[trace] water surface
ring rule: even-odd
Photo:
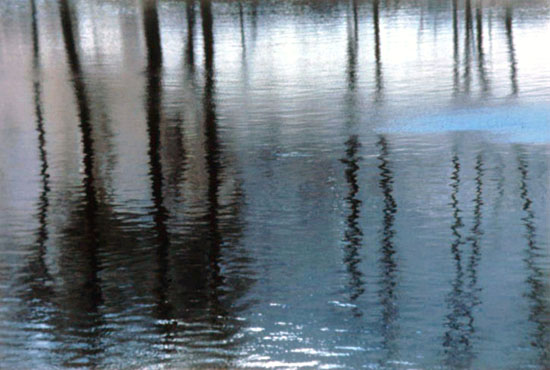
[[[0,331],[0,368],[45,368],[238,367],[251,368],[501,368],[550,368],[550,229],[549,225],[550,91],[550,7],[547,1],[378,1],[205,1],[5,0],[0,3]]]

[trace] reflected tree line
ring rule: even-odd
[[[343,239],[344,245],[344,255],[343,262],[346,267],[348,278],[347,290],[349,291],[349,299],[352,304],[364,293],[364,278],[359,266],[361,261],[360,252],[363,236],[363,232],[359,223],[361,202],[359,198],[359,186],[358,173],[360,169],[359,163],[361,159],[359,152],[361,145],[358,135],[351,133],[345,144],[345,156],[340,160],[345,166],[345,177],[348,188],[348,192],[345,198],[349,210],[346,220]],[[347,82],[348,88],[346,100],[346,112],[348,116],[347,129],[351,131],[357,124],[358,118],[355,113],[357,109],[356,84],[356,71],[358,47],[358,24],[357,1],[352,0],[352,16],[351,21],[348,25],[347,58]],[[358,317],[363,314],[355,304],[354,315]]]
[[[477,0],[472,7],[472,0],[463,0],[463,16],[464,20],[463,25],[464,29],[463,52],[460,51],[460,45],[461,9],[459,0],[452,0],[453,57],[453,90],[456,95],[462,92],[468,95],[471,93],[472,71],[473,58],[475,57],[478,78],[482,93],[485,95],[489,93],[491,88],[490,74],[487,70],[487,61],[485,49],[483,3]],[[505,27],[510,70],[510,85],[511,95],[514,96],[518,94],[517,67],[513,34],[513,11],[510,3],[507,3],[503,22]],[[489,32],[492,32],[492,13],[490,18],[485,17],[489,22]],[[460,71],[462,63],[462,75]]]
[[[474,170],[475,196],[473,200],[473,223],[467,237],[465,233],[461,207],[458,197],[461,185],[461,163],[457,148],[454,148],[451,162],[453,170],[450,178],[452,219],[451,230],[453,238],[450,248],[455,267],[455,273],[447,299],[448,311],[445,324],[446,330],[443,340],[445,363],[452,368],[472,368],[476,355],[475,344],[476,340],[475,307],[481,304],[480,294],[481,289],[478,285],[478,273],[482,252],[482,235],[484,172],[485,174],[484,156],[482,152],[477,153]],[[527,184],[528,174],[528,164],[521,148],[517,148],[518,171],[520,175],[520,197],[524,214],[521,220],[525,230],[525,262],[528,272],[527,284],[529,288],[527,295],[531,309],[529,320],[535,327],[532,341],[529,345],[536,348],[539,354],[538,364],[546,368],[550,363],[550,338],[548,328],[549,309],[546,295],[548,291],[547,274],[536,262],[536,257],[540,249],[537,245],[535,219]],[[497,187],[498,194],[501,198],[502,186],[500,178]],[[499,199],[495,207],[499,207]]]
[[[486,53],[488,36],[492,44],[494,14],[491,8],[486,14],[484,1],[462,0],[451,0],[450,8],[452,24],[453,64],[452,68],[453,78],[452,87],[455,96],[461,95],[468,96],[472,93],[472,84],[476,75],[482,96],[486,96],[491,93],[491,62]],[[362,43],[374,52],[374,100],[377,104],[383,101],[384,80],[383,71],[383,38],[381,27],[385,11],[391,11],[392,5],[399,9],[399,1],[394,4],[383,3],[381,8],[380,0],[349,0],[349,6],[352,16],[353,28],[353,38],[348,37],[348,52],[357,52],[358,46]],[[504,7],[504,14],[500,15],[500,21],[505,31],[509,70],[510,95],[515,96],[519,93],[517,59],[515,50],[514,31],[514,9],[509,1]],[[373,40],[359,40],[359,26],[362,18],[369,18],[372,28]],[[349,49],[352,38],[354,42],[354,50]],[[331,6],[327,4],[322,10],[328,12],[326,8]],[[391,20],[387,20],[387,25],[391,28]],[[321,5],[315,4],[310,4],[314,8]],[[357,67],[355,66],[352,73],[356,73]]]
[[[378,283],[379,289],[377,293],[382,310],[380,328],[384,353],[383,363],[393,358],[397,351],[396,341],[399,333],[397,322],[398,314],[397,292],[398,268],[395,256],[394,236],[395,236],[394,224],[397,205],[393,195],[394,176],[391,167],[389,142],[383,134],[376,144],[379,153],[377,157],[380,162],[378,166],[380,179],[378,185],[383,195],[382,223],[379,254],[380,279]],[[364,277],[360,268],[363,243],[363,232],[360,223],[362,202],[359,196],[360,184],[358,177],[362,158],[360,152],[362,145],[358,135],[352,133],[345,143],[345,156],[340,160],[345,166],[344,175],[348,189],[345,201],[348,207],[343,239],[344,245],[344,262],[348,275],[349,302],[355,303],[366,290]],[[357,59],[359,51],[359,16],[358,1],[352,0],[350,5],[351,11],[351,21],[348,25],[346,78],[348,87],[345,102],[347,118],[347,129],[353,132],[359,121],[357,114],[358,107],[356,87],[357,83]],[[380,39],[379,1],[373,0],[372,12],[374,33],[375,71],[375,101],[381,102],[383,86]],[[353,310],[354,316],[359,317],[364,314],[356,303]]]
[[[394,240],[395,232],[394,228],[395,216],[397,212],[397,204],[393,195],[394,174],[391,168],[389,144],[386,137],[380,135],[377,145],[379,152],[378,156],[380,175],[379,186],[382,191],[383,197],[383,222],[381,239],[379,264],[380,266],[380,278],[378,295],[382,306],[381,325],[382,331],[383,347],[386,352],[385,357],[386,361],[394,357],[397,351],[397,346],[396,342],[399,333],[398,320],[398,303],[397,298],[398,292],[398,275],[399,269],[397,263],[398,261],[395,255],[396,251]]]
[[[451,192],[452,223],[451,230],[453,237],[450,249],[455,268],[451,291],[447,297],[448,311],[442,345],[444,349],[445,363],[452,368],[469,368],[474,364],[476,332],[474,309],[481,303],[478,282],[479,263],[482,255],[482,224],[484,160],[483,152],[477,154],[475,164],[475,196],[473,200],[473,224],[469,232],[465,234],[458,197],[460,189],[460,157],[455,147],[452,159]],[[380,246],[380,276],[378,296],[382,307],[381,322],[382,346],[386,354],[382,363],[394,357],[398,350],[396,343],[398,336],[398,306],[397,297],[398,267],[394,242],[394,223],[397,205],[393,196],[393,174],[391,169],[388,139],[382,135],[378,140],[380,178],[379,185],[384,198],[382,235]],[[477,74],[483,94],[489,93],[491,85],[486,66],[482,3],[477,1],[474,10],[471,0],[464,0],[464,31],[463,52],[460,51],[460,39],[459,0],[452,0],[453,56],[453,87],[455,94],[462,92],[469,94],[471,89],[473,56],[476,58]],[[349,298],[350,302],[355,302],[365,291],[365,282],[360,268],[363,233],[359,222],[362,203],[358,195],[360,188],[358,180],[361,144],[357,135],[350,135],[345,144],[345,156],[340,160],[345,166],[344,175],[349,190],[345,198],[348,209],[344,233],[344,263],[347,269]],[[530,272],[528,283],[531,290],[528,295],[532,301],[530,321],[536,323],[534,346],[540,350],[540,364],[548,366],[550,357],[548,324],[548,307],[543,302],[545,297],[544,272],[535,262],[536,250],[534,218],[526,186],[527,168],[525,161],[518,157],[521,180],[521,195],[526,215],[522,220],[526,228],[527,256],[525,260]],[[347,45],[347,90],[346,106],[347,112],[356,112],[357,58],[359,47],[359,6],[356,0],[350,1],[352,23],[348,24]],[[375,63],[375,102],[381,102],[383,86],[380,29],[379,0],[373,0],[372,5]],[[517,69],[513,33],[513,12],[509,3],[505,10],[504,21],[510,69],[510,87],[512,95],[518,95]],[[351,126],[357,125],[357,118],[351,113],[348,121]],[[500,199],[503,195],[502,177],[497,185]],[[364,313],[356,306],[353,311],[356,317]]]
[[[452,157],[451,192],[451,205],[453,222],[451,228],[453,239],[450,247],[451,255],[454,261],[455,271],[454,278],[452,282],[452,289],[447,298],[448,307],[449,311],[445,325],[447,329],[444,336],[443,345],[445,349],[446,362],[450,367],[466,368],[471,367],[474,359],[475,324],[474,309],[480,302],[477,284],[478,266],[481,255],[481,239],[482,231],[481,226],[483,198],[483,156],[480,152],[476,158],[475,197],[473,201],[473,224],[468,237],[464,236],[462,214],[458,198],[461,182],[460,172],[461,168],[460,159],[456,148],[454,148]]]
[[[38,150],[40,162],[40,179],[41,187],[38,199],[37,211],[38,229],[36,233],[36,247],[28,258],[28,264],[25,268],[27,272],[27,278],[25,282],[29,287],[25,299],[35,303],[31,305],[31,320],[40,320],[44,319],[41,308],[50,306],[49,298],[53,292],[50,285],[52,278],[45,260],[47,252],[47,243],[49,236],[47,222],[50,205],[49,197],[50,191],[49,169],[46,147],[46,135],[44,117],[42,106],[42,91],[40,69],[40,49],[37,18],[37,10],[35,1],[31,0],[32,57],[33,79],[33,93],[34,111],[36,119],[36,130],[38,134]]]
[[[154,320],[149,325],[165,339],[166,351],[182,343],[179,337],[194,336],[230,349],[233,335],[238,331],[238,322],[231,319],[238,308],[236,301],[248,288],[251,278],[226,277],[221,271],[220,261],[222,250],[234,249],[241,231],[240,215],[243,195],[239,187],[223,194],[219,188],[232,181],[227,166],[231,166],[223,152],[218,134],[215,102],[215,82],[213,16],[210,1],[186,1],[188,40],[181,54],[188,71],[194,73],[195,56],[194,43],[196,6],[200,6],[205,71],[202,110],[203,153],[207,177],[205,184],[206,202],[187,222],[189,227],[172,228],[169,223],[179,210],[168,208],[165,197],[168,185],[180,186],[179,181],[174,184],[167,182],[167,172],[163,165],[169,158],[163,158],[163,150],[169,143],[165,143],[166,117],[163,111],[163,58],[157,1],[144,0],[141,7],[146,54],[144,107],[148,149],[152,224],[150,228],[145,224],[133,228],[124,224],[115,205],[99,195],[102,182],[98,180],[94,119],[96,119],[85,69],[80,58],[77,11],[70,0],[59,0],[58,5],[62,36],[73,94],[76,104],[82,154],[82,185],[76,201],[68,204],[70,211],[69,222],[62,230],[58,273],[62,282],[52,280],[46,263],[49,222],[50,190],[44,109],[41,94],[39,27],[35,0],[30,0],[31,14],[33,68],[35,76],[33,88],[42,186],[38,204],[37,216],[39,225],[35,251],[28,259],[26,284],[31,288],[23,298],[33,303],[40,315],[31,319],[48,325],[48,334],[59,338],[61,344],[64,336],[73,336],[74,353],[65,360],[64,365],[101,367],[101,359],[106,349],[105,339],[107,320],[104,316],[106,307],[121,299],[103,290],[112,291],[114,282],[103,277],[114,263],[122,263],[129,271],[144,258],[131,249],[143,242],[144,235],[151,235],[153,241],[144,252],[150,256],[148,263],[150,271],[136,271],[154,276],[154,286],[150,293],[154,302]],[[225,363],[231,359],[230,352],[221,350],[217,356]],[[138,282],[143,277],[126,275],[125,280]],[[196,326],[180,326],[179,322],[194,322]],[[141,215],[136,214],[131,223],[140,223]],[[185,171],[185,157],[178,165]]]
[[[452,173],[450,178],[452,221],[450,228],[453,237],[450,250],[455,269],[447,302],[448,313],[444,324],[445,330],[442,344],[445,356],[445,364],[453,368],[469,368],[473,366],[476,356],[476,341],[475,308],[481,304],[481,289],[478,284],[479,264],[482,256],[484,176],[485,172],[484,155],[481,151],[475,157],[474,197],[472,201],[472,227],[465,232],[459,196],[461,185],[461,161],[458,149],[454,148],[451,163]],[[381,320],[382,347],[386,354],[381,363],[394,358],[397,351],[399,305],[397,299],[399,267],[394,240],[395,233],[394,224],[397,204],[393,195],[394,176],[391,167],[389,145],[386,137],[381,136],[376,144],[379,150],[379,184],[383,197],[383,214],[379,254],[380,277],[378,295],[382,309]],[[548,328],[549,307],[547,302],[548,274],[538,263],[538,257],[544,253],[537,244],[535,217],[528,189],[529,166],[522,148],[517,148],[518,171],[520,175],[520,196],[524,215],[521,220],[525,230],[525,263],[529,274],[526,283],[529,288],[526,294],[530,303],[529,321],[533,323],[533,341],[528,344],[536,348],[539,354],[538,365],[547,366],[550,362],[550,338]],[[348,187],[348,193],[345,200],[349,208],[344,235],[344,260],[349,276],[348,289],[352,303],[366,290],[362,272],[358,267],[361,262],[361,250],[363,242],[363,233],[359,221],[362,202],[358,196],[360,189],[358,178],[360,156],[359,152],[360,144],[356,135],[352,135],[346,143],[346,156],[341,160],[345,165],[345,177]],[[354,314],[361,317],[362,311],[356,307]]]
[[[59,10],[63,40],[77,109],[79,131],[81,136],[83,177],[82,182],[82,192],[75,208],[71,215],[71,219],[64,233],[71,236],[75,239],[67,238],[62,251],[72,257],[64,260],[60,268],[60,273],[63,277],[64,292],[63,297],[59,302],[61,307],[72,307],[66,313],[67,322],[62,323],[66,330],[75,323],[78,328],[76,335],[87,345],[84,350],[86,355],[92,356],[101,350],[98,337],[92,333],[103,323],[99,307],[104,301],[102,286],[99,274],[101,261],[99,255],[99,249],[102,237],[98,223],[99,202],[98,204],[95,174],[95,155],[93,132],[92,116],[87,88],[78,50],[77,40],[74,33],[75,28],[73,23],[75,19],[68,0],[61,0],[59,4]]]
[[[194,226],[186,233],[171,229],[170,224],[176,210],[169,208],[165,198],[167,183],[162,153],[165,120],[163,112],[163,54],[157,0],[142,0],[142,10],[146,57],[144,110],[148,143],[148,156],[153,244],[151,254],[155,280],[154,297],[156,328],[162,335],[173,338],[185,335],[177,320],[200,322],[226,330],[210,334],[209,340],[227,341],[238,329],[238,323],[233,327],[225,325],[234,314],[234,303],[249,287],[248,280],[230,287],[220,267],[223,250],[236,243],[242,228],[239,221],[243,194],[238,189],[229,194],[230,206],[223,204],[221,188],[228,179],[226,158],[220,136],[216,108],[216,74],[214,52],[214,15],[209,1],[186,0],[187,40],[181,57],[190,74],[195,74],[195,44],[196,11],[199,7],[203,45],[204,85],[202,89],[202,128],[206,175],[205,203],[200,216],[188,221]],[[46,134],[41,84],[39,30],[35,0],[30,0],[34,80],[33,87],[41,183],[37,213],[38,225],[35,253],[28,257],[28,283],[31,288],[26,299],[39,306],[36,312],[43,312],[33,320],[47,320],[54,328],[51,333],[76,335],[86,347],[77,349],[74,360],[88,359],[91,366],[99,366],[95,359],[104,349],[102,328],[106,324],[101,309],[107,304],[103,286],[110,284],[101,277],[110,255],[107,228],[117,228],[126,249],[139,241],[141,229],[130,233],[117,221],[116,206],[98,197],[97,165],[91,99],[78,45],[78,18],[70,0],[59,0],[59,16],[67,63],[77,110],[83,168],[81,192],[71,211],[70,222],[64,231],[61,262],[62,288],[57,288],[46,263],[51,192],[46,147]],[[453,242],[450,249],[455,266],[443,344],[449,366],[470,367],[474,358],[473,344],[475,332],[474,307],[480,303],[477,279],[481,250],[484,163],[481,152],[476,158],[473,227],[465,238],[458,196],[461,184],[459,155],[455,152],[452,159],[451,196]],[[376,144],[378,152],[379,187],[383,201],[382,222],[379,252],[380,287],[377,293],[382,309],[380,327],[388,360],[395,354],[398,335],[398,261],[396,254],[394,222],[398,207],[393,194],[394,176],[391,164],[391,146],[387,137],[381,136]],[[365,282],[360,268],[363,233],[360,223],[361,209],[359,171],[361,143],[358,135],[350,134],[344,145],[344,175],[348,190],[345,199],[348,208],[344,233],[344,264],[348,272],[350,301],[356,301],[365,291]],[[484,93],[490,90],[484,49],[483,10],[478,2],[473,12],[471,0],[464,0],[464,42],[462,56],[460,50],[459,0],[453,0],[453,85],[456,92],[470,92],[472,53],[476,52],[478,76]],[[523,202],[525,233],[528,247],[525,262],[530,272],[531,321],[536,323],[535,345],[541,350],[543,364],[549,363],[547,320],[548,308],[543,301],[543,271],[534,263],[537,250],[533,212],[527,188],[528,166],[524,158],[518,153],[518,170],[521,176],[521,198]],[[352,18],[347,47],[347,75],[350,112],[356,110],[357,58],[359,51],[359,3],[351,0]],[[380,1],[372,0],[375,71],[375,101],[381,101],[384,88],[380,26]],[[507,7],[504,20],[509,54],[511,92],[518,94],[517,65],[514,47],[512,9]],[[238,2],[243,57],[246,53],[243,8]],[[57,318],[44,317],[44,306],[53,309],[59,310]],[[257,4],[253,2],[251,17],[255,31]],[[349,117],[350,126],[357,125],[357,117]],[[180,164],[184,173],[186,162],[184,158]],[[184,157],[187,148],[181,148]]]
[[[544,253],[543,249],[538,245],[537,238],[537,227],[535,223],[535,213],[532,206],[533,202],[529,194],[528,182],[529,176],[529,164],[524,152],[524,148],[516,147],[517,167],[520,177],[520,182],[519,186],[523,215],[522,219],[525,231],[524,236],[526,240],[526,247],[524,261],[528,273],[527,282],[528,290],[526,294],[530,302],[530,313],[529,320],[534,324],[533,333],[533,339],[529,346],[536,348],[539,352],[539,363],[545,368],[550,366],[550,331],[548,328],[550,321],[550,307],[548,304],[548,292],[550,292],[549,275],[537,262],[537,257]]]

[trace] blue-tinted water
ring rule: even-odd
[[[6,0],[0,5],[0,368],[215,368],[403,368],[544,369],[550,367],[550,239],[549,210],[550,108],[550,7],[546,1],[275,1],[208,1]]]

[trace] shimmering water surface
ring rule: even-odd
[[[51,368],[64,366],[88,368],[197,367],[302,368],[448,368],[503,369],[550,368],[550,253],[549,249],[550,71],[550,3],[540,0],[235,1],[203,2],[164,0],[2,0],[0,9],[0,368]]]

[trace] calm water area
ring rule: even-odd
[[[90,369],[193,368],[388,369],[550,369],[550,3],[545,0],[255,0],[240,1],[110,0],[1,0],[0,9],[0,369],[45,369],[67,367]]]

